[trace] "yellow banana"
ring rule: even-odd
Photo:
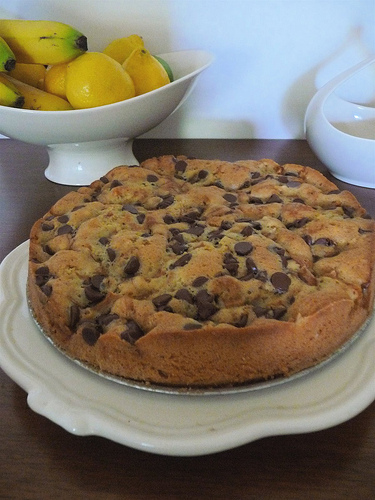
[[[16,63],[15,55],[14,54],[7,43],[4,39],[0,37],[0,70],[1,72],[5,71],[9,71],[13,69]]]
[[[0,76],[0,105],[4,106],[15,107],[23,107],[25,99],[24,98],[16,87],[10,82],[5,79],[1,73]]]
[[[74,28],[66,24],[58,22],[52,21],[0,19],[0,34],[15,54],[17,62],[28,63],[34,63],[48,65],[59,64],[73,59],[87,50],[87,38],[80,32]]]
[[[13,84],[24,98],[25,100],[23,107],[27,109],[46,111],[61,111],[73,109],[69,102],[55,95],[51,94],[13,78],[7,74],[2,74],[2,78]]]
[[[46,66],[39,64],[35,64],[21,63],[17,62],[14,69],[9,72],[9,75],[16,79],[33,86],[39,88],[43,89],[44,83],[44,79],[46,72]]]

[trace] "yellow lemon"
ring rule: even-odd
[[[44,65],[40,64],[33,64],[21,63],[17,62],[14,69],[8,73],[13,77],[18,80],[40,89],[42,89],[44,85],[44,80],[46,69]]]
[[[148,50],[143,48],[144,49],[135,49],[122,65],[124,69],[128,72],[134,83],[136,95],[140,95],[151,91],[170,83],[168,75],[162,64],[154,57],[150,53]]]
[[[51,66],[47,69],[44,80],[44,89],[48,92],[63,98],[66,98],[66,79],[67,67],[68,63],[64,63]]]
[[[95,107],[113,103],[134,97],[135,93],[134,85],[130,76],[119,63],[112,58],[100,52],[87,52],[68,63],[66,78],[66,96],[73,108],[78,109]]]
[[[122,64],[125,60],[131,53],[134,49],[139,48],[143,48],[144,44],[143,39],[138,35],[134,34],[129,36],[116,39],[109,43],[103,51],[103,53],[111,57],[117,61]]]

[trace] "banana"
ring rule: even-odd
[[[0,76],[0,105],[4,106],[15,107],[23,107],[25,99],[24,98],[16,87],[10,82],[5,79],[1,73]]]
[[[15,67],[16,61],[15,56],[13,52],[10,48],[9,46],[4,39],[0,37],[0,71],[2,72],[6,72],[11,70]]]
[[[73,109],[69,102],[55,95],[46,92],[42,90],[15,79],[7,74],[2,74],[2,78],[16,87],[16,88],[24,98],[24,103],[23,108],[34,110],[49,111],[58,111],[71,110]]]
[[[17,61],[23,63],[34,63],[48,65],[59,64],[73,59],[87,50],[87,38],[80,32],[74,28],[66,24],[53,21],[0,19],[0,35],[6,42],[14,53]]]
[[[46,72],[46,66],[39,64],[35,64],[21,63],[17,62],[13,70],[9,71],[9,75],[18,80],[38,88],[43,89],[44,83],[44,79]]]

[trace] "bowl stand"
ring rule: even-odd
[[[48,145],[47,149],[49,157],[49,163],[45,171],[45,176],[51,181],[59,184],[77,186],[88,185],[95,180],[106,174],[112,168],[119,165],[132,165],[139,164],[132,151],[133,139],[125,138],[112,139],[77,143]]]

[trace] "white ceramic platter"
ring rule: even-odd
[[[355,342],[339,356],[303,377],[297,378],[289,382],[255,391],[201,396],[164,394],[132,388],[101,377],[74,363],[59,352],[42,334],[29,313],[25,290],[27,270],[28,242],[25,242],[8,255],[0,266],[0,367],[28,393],[27,400],[30,408],[74,434],[101,436],[134,448],[158,454],[182,456],[202,455],[226,450],[267,436],[310,432],[334,426],[355,416],[375,400],[375,319],[371,321]]]

